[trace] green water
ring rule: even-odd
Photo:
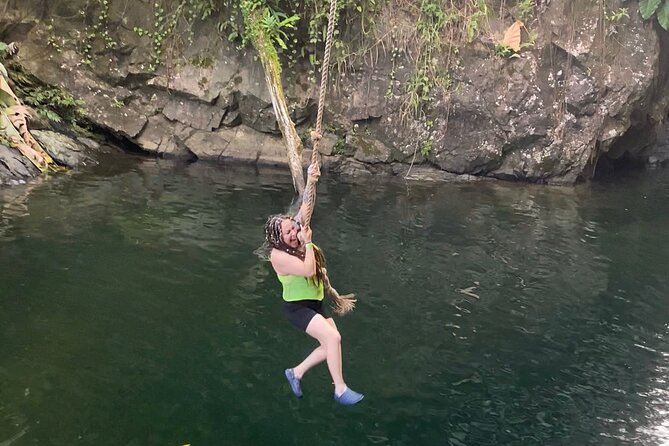
[[[669,445],[669,276],[669,171],[663,170],[573,189],[492,183],[464,185],[346,184],[323,177],[313,222],[314,240],[326,250],[333,282],[341,292],[357,292],[360,304],[351,315],[337,320],[343,337],[345,374],[349,385],[367,396],[359,406],[344,409],[333,402],[327,369],[323,364],[304,377],[302,401],[293,398],[283,376],[283,368],[296,364],[315,344],[282,320],[279,284],[267,265],[251,253],[260,243],[266,214],[283,211],[292,198],[289,178],[282,174],[224,169],[197,163],[187,166],[152,160],[129,160],[0,192],[0,445],[379,445]]]

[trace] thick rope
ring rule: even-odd
[[[322,124],[326,93],[327,89],[330,60],[331,51],[335,25],[337,4],[336,0],[331,0],[330,7],[324,55],[321,71],[321,79],[319,95],[318,109],[315,130],[311,132],[312,147],[311,164],[312,168],[320,168],[319,149],[318,151],[322,135]],[[334,311],[339,315],[343,315],[354,309],[356,300],[354,294],[340,295],[337,291],[331,284],[325,268],[324,267],[323,272],[324,281],[323,285],[325,290],[332,301]],[[309,175],[302,200],[306,204],[303,215],[301,216],[302,224],[306,226],[310,225],[312,215],[315,203],[317,178]]]
[[[315,130],[311,132],[312,146],[311,165],[319,167],[319,147],[322,135],[322,124],[324,108],[328,79],[331,52],[336,16],[336,0],[331,0],[330,7],[324,55],[321,72],[321,78],[317,116]],[[309,226],[315,203],[316,185],[317,180],[308,179],[304,194],[304,199],[307,204],[305,215],[302,215],[302,220],[305,226]]]

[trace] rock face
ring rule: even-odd
[[[18,151],[0,143],[0,185],[12,185],[23,184],[38,174],[39,170],[25,158],[21,156]]]
[[[653,145],[669,106],[669,97],[663,94],[669,81],[669,36],[651,22],[643,22],[632,5],[628,17],[618,21],[607,20],[598,3],[573,0],[539,2],[525,34],[534,38],[513,60],[495,53],[495,38],[480,37],[464,47],[449,61],[434,60],[434,64],[450,64],[451,86],[447,94],[435,98],[419,118],[409,118],[401,105],[406,102],[407,70],[395,70],[412,63],[391,52],[379,54],[373,64],[365,59],[337,78],[337,88],[328,93],[325,125],[336,129],[323,152],[330,168],[343,175],[398,175],[442,181],[467,181],[481,177],[567,185],[593,177],[600,162],[666,162],[668,149]],[[85,101],[89,118],[98,126],[156,155],[227,162],[286,164],[286,156],[276,124],[261,67],[250,50],[238,50],[233,43],[215,37],[214,23],[202,23],[194,31],[193,42],[152,73],[151,40],[133,33],[134,26],[146,27],[152,21],[144,0],[128,0],[123,8],[111,5],[107,29],[120,44],[111,50],[98,43],[94,48],[91,68],[87,67],[79,51],[85,25],[78,14],[65,14],[83,8],[84,0],[55,0],[47,6],[63,18],[51,28],[28,19],[8,30],[6,38],[21,44],[21,63],[45,82],[60,85]],[[317,95],[315,83],[299,67],[283,82],[295,121],[306,131],[311,124]],[[22,17],[44,14],[42,1],[30,0],[20,3]],[[500,36],[512,20],[508,17],[491,18],[489,36]],[[622,0],[612,0],[606,4],[613,10],[625,6]],[[58,47],[46,45],[57,37]],[[135,13],[147,10],[146,16]]]
[[[78,140],[60,133],[46,130],[31,130],[32,134],[39,143],[58,165],[70,168],[75,168],[96,163],[95,158],[95,153],[101,150],[99,144],[84,137]],[[0,185],[11,185],[24,184],[41,173],[28,159],[21,156],[18,151],[5,145],[0,142]]]

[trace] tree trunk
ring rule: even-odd
[[[253,44],[259,55],[263,68],[273,107],[281,133],[287,150],[288,162],[296,192],[301,196],[304,191],[305,183],[301,159],[302,157],[303,145],[289,114],[281,81],[281,69],[276,51],[269,37],[261,31],[260,26],[255,26],[262,16],[261,11],[254,11],[246,22],[255,28],[251,38]]]

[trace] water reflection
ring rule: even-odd
[[[669,392],[668,388],[669,380],[669,355],[667,335],[669,332],[669,326],[665,326],[665,333],[658,334],[658,340],[664,351],[658,351],[642,345],[636,345],[640,348],[647,349],[656,358],[657,364],[653,381],[654,386],[648,392],[641,392],[638,396],[647,401],[647,414],[648,424],[640,429],[641,434],[650,442],[654,442],[659,445],[669,445]]]
[[[261,228],[267,214],[284,211],[292,197],[290,177],[278,172],[249,173],[200,163],[180,165],[165,161],[140,159],[102,167],[0,193],[0,263],[4,290],[0,298],[0,390],[0,442],[22,433],[15,443],[82,444],[303,444],[304,437],[332,444],[602,444],[608,442],[667,443],[667,347],[666,276],[669,176],[642,181],[637,179],[617,185],[558,188],[493,183],[423,186],[414,184],[338,183],[324,176],[313,221],[315,237],[327,253],[333,282],[340,291],[359,293],[358,311],[338,321],[345,335],[346,370],[352,380],[369,395],[362,411],[333,412],[325,371],[317,372],[304,383],[310,392],[300,403],[286,397],[280,370],[311,347],[282,321],[277,301],[278,283],[265,263],[252,254],[262,240]]]

